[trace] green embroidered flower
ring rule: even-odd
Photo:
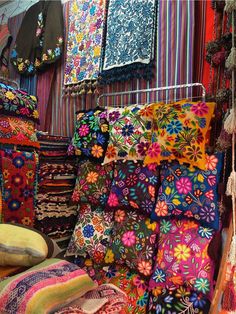
[[[194,287],[199,291],[204,293],[205,294],[209,292],[210,288],[209,280],[205,278],[197,278],[195,282]]]

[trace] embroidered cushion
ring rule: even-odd
[[[121,209],[128,210],[131,208],[136,209],[140,212],[142,212],[145,214],[150,214],[155,204],[156,196],[156,189],[158,182],[158,171],[156,166],[152,165],[144,166],[142,161],[135,162],[130,160],[124,161],[126,162],[119,161],[115,164],[114,171],[114,177],[111,188],[106,208],[109,209]]]
[[[111,212],[105,212],[99,209],[92,211],[90,206],[87,204],[80,207],[76,225],[67,250],[66,256],[75,255],[86,256],[87,253],[97,264],[101,263],[104,259],[107,244],[109,243],[111,230],[112,230],[113,222],[112,223],[113,213]]]
[[[160,289],[157,288],[150,292],[150,296],[148,305],[148,309],[147,313],[152,313],[159,314],[166,313],[170,314],[185,313],[192,313],[205,314],[209,313],[210,305],[210,301],[204,294],[197,292],[193,290],[189,287],[184,285],[176,289],[171,288],[171,289],[164,288],[164,289],[160,288]]]
[[[0,313],[22,313],[26,314],[35,313],[41,314],[48,313],[52,313],[73,301],[83,295],[88,291],[97,287],[97,284],[89,277],[87,273],[76,265],[63,260],[55,259],[49,259],[33,267],[26,271],[14,276],[0,282]]]
[[[78,169],[76,185],[72,197],[73,202],[85,203],[89,203],[93,209],[100,207],[104,208],[106,204],[109,195],[113,177],[113,163],[106,165],[96,164],[90,161],[84,161],[79,164]]]
[[[222,164],[222,153],[218,153],[214,155],[206,155],[206,169],[205,171],[198,169],[192,170],[188,167],[177,162],[163,165],[161,169],[161,186],[159,190],[156,205],[151,215],[152,219],[156,220],[160,218],[171,216],[178,217],[178,218],[185,217],[193,218],[197,220],[204,226],[216,229],[219,229],[219,222],[218,195],[217,190]]]
[[[34,122],[25,120],[17,117],[8,116],[0,115],[0,143],[7,144],[11,144],[25,146],[30,146],[38,148],[40,147],[40,145],[37,139],[36,133],[35,131]]]
[[[114,160],[122,159],[135,160],[143,160],[146,153],[150,144],[151,134],[151,124],[153,112],[152,105],[134,105],[124,108],[108,108],[107,113],[109,124],[110,138],[104,161],[105,164]]]
[[[115,221],[109,246],[106,253],[105,259],[105,263],[109,264],[113,263],[122,264],[126,264],[129,268],[139,272],[141,276],[148,277],[151,275],[152,271],[153,256],[156,246],[157,226],[156,222],[151,223],[149,219],[133,210],[126,212],[120,209],[115,211],[114,218]]]
[[[14,116],[23,118],[27,120],[31,120],[32,121],[39,124],[39,114],[37,110],[37,99],[35,96],[27,94],[25,91],[21,90],[17,90],[13,88],[12,87],[2,83],[0,83],[0,114],[3,114],[9,116]]]
[[[208,247],[214,233],[213,229],[200,226],[195,222],[190,220],[167,220],[163,219],[160,223],[160,230],[158,246],[158,250],[156,262],[149,285],[150,289],[157,288],[179,288],[181,285],[186,284],[196,291],[206,294],[208,294],[212,291],[214,267],[213,262],[208,255]]]
[[[75,132],[73,137],[71,147],[70,145],[68,153],[73,152],[81,159],[88,159],[99,162],[103,162],[108,143],[109,135],[109,128],[108,123],[106,119],[106,112],[102,109],[96,109],[87,111],[83,112],[78,112],[77,114]]]
[[[166,160],[170,161],[176,159],[181,163],[185,162],[200,169],[205,170],[206,157],[205,152],[206,136],[213,114],[216,103],[194,102],[181,101],[173,104],[156,104],[153,106],[154,118],[153,124],[152,143],[149,148],[145,160],[145,164],[156,162],[159,165],[161,161]]]

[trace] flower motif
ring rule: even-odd
[[[114,260],[114,254],[111,249],[108,249],[106,253],[105,257],[104,261],[105,259],[105,263],[112,263]]]
[[[104,253],[100,251],[95,251],[93,255],[93,258],[96,264],[99,264],[103,261],[104,257]]]
[[[133,246],[136,242],[136,237],[134,231],[128,231],[124,233],[122,237],[122,241],[124,245],[129,247]]]
[[[16,97],[16,95],[10,91],[7,91],[5,94],[6,97],[10,100],[14,100]]]
[[[98,158],[102,156],[104,151],[102,147],[98,145],[94,145],[92,148],[91,154],[95,157]]]
[[[109,159],[113,159],[116,155],[116,150],[114,146],[112,145],[108,145],[106,153],[106,157]]]
[[[167,234],[170,230],[172,225],[170,221],[166,220],[162,219],[164,220],[161,220],[160,225],[160,231],[165,234]]]
[[[124,221],[125,217],[125,211],[123,210],[117,210],[115,213],[114,219],[119,223],[123,221]]]
[[[114,207],[118,205],[118,198],[116,194],[112,192],[111,192],[108,198],[108,202],[109,206]]]
[[[12,200],[8,203],[8,207],[11,211],[15,211],[19,209],[21,206],[21,204],[18,200],[14,199]]]
[[[84,237],[89,238],[93,236],[95,230],[94,229],[93,225],[92,225],[89,224],[85,226],[83,230],[83,233]]]
[[[177,181],[176,182],[176,188],[178,192],[178,193],[182,194],[186,194],[190,192],[192,189],[192,184],[189,178],[187,177],[182,177]]]
[[[213,233],[213,229],[205,227],[200,226],[198,230],[198,234],[203,238],[211,239],[210,238],[212,237]]]
[[[217,165],[218,161],[217,157],[216,157],[213,155],[207,155],[206,153],[206,168],[207,170],[211,170],[211,171],[215,169]]]
[[[145,224],[147,227],[149,229],[153,231],[155,231],[157,227],[157,223],[155,222],[151,222],[149,218],[147,218],[145,222]]]
[[[145,106],[145,107],[139,110],[139,115],[144,117],[151,118],[153,117],[153,108],[150,104],[149,106]]]
[[[191,161],[195,161],[196,162],[197,160],[202,158],[202,153],[200,147],[193,145],[189,147],[188,146],[186,154],[189,158]]]
[[[137,177],[135,174],[132,174],[128,176],[126,180],[127,187],[128,186],[135,186],[137,183],[138,178]]]
[[[19,168],[19,169],[23,167],[25,163],[23,159],[23,157],[22,159],[19,155],[18,157],[15,157],[12,161],[13,165],[17,168]]]
[[[184,244],[178,244],[174,249],[174,256],[179,260],[187,261],[187,260],[190,256],[190,248],[188,247]]]
[[[110,113],[109,114],[109,121],[115,122],[113,121],[119,120],[117,119],[121,116],[120,115],[119,111],[114,111]]]
[[[149,276],[151,273],[152,267],[150,263],[151,262],[140,261],[138,264],[138,269],[140,273],[146,276]]]
[[[166,281],[166,275],[164,271],[162,269],[156,268],[156,269],[152,277],[153,279],[156,283],[160,283],[161,281],[161,283]]]
[[[35,173],[33,170],[30,170],[26,172],[26,177],[29,179],[34,179]]]
[[[201,218],[205,220],[205,221],[209,223],[213,221],[214,221],[215,217],[215,210],[213,208],[206,206],[202,207],[201,206],[199,214]]]
[[[13,185],[17,187],[23,184],[23,177],[19,174],[14,175],[12,176],[12,180],[11,182]]]
[[[28,217],[24,217],[21,221],[22,224],[27,226],[31,225],[32,222],[30,218]]]
[[[204,308],[204,307],[206,303],[206,301],[204,300],[202,295],[196,293],[196,292],[192,292],[194,293],[190,296],[189,301],[192,302],[194,307],[196,308],[200,308],[200,309]]]
[[[195,114],[200,117],[202,117],[208,113],[209,109],[207,105],[203,102],[198,102],[200,103],[194,104],[191,106],[191,111]]]
[[[98,174],[98,173],[92,171],[88,173],[86,178],[87,182],[92,183],[96,183],[99,175]]]
[[[161,153],[161,149],[159,144],[157,143],[152,143],[149,148],[148,151],[148,155],[152,158],[159,157],[157,156]]]
[[[210,290],[210,284],[208,279],[206,278],[197,278],[195,282],[194,287],[199,291],[204,293],[205,294],[209,292]]]
[[[158,216],[166,216],[168,213],[168,207],[165,201],[162,201],[158,200],[156,204],[155,211],[155,212],[157,215]]]
[[[169,134],[178,134],[182,129],[182,123],[180,121],[176,120],[173,121],[172,121],[167,125],[166,129]]]
[[[122,131],[122,135],[126,137],[127,136],[129,136],[133,134],[134,130],[134,129],[133,125],[127,124],[123,126]]]
[[[88,134],[90,130],[88,126],[89,125],[84,124],[82,125],[81,126],[78,131],[79,135],[83,137],[84,136],[88,135]]]

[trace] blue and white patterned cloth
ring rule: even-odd
[[[102,70],[102,74],[106,75],[106,71],[117,68],[136,64],[137,68],[133,68],[135,71],[144,65],[145,66],[150,64],[154,57],[154,47],[156,28],[156,0],[110,0],[108,9],[106,41],[104,50]]]

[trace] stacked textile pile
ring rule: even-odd
[[[76,162],[74,158],[67,156],[67,151],[70,139],[66,137],[43,135],[38,135],[41,147],[39,154],[39,184],[37,200],[36,215],[35,227],[52,238],[58,238],[65,237],[71,234],[73,231],[75,220],[77,213],[77,208],[71,201],[71,196],[74,188],[76,169]]]
[[[215,107],[215,103],[181,101],[173,104],[131,105],[125,108],[98,108],[77,113],[76,130],[69,150],[70,154],[75,153],[80,160],[78,166],[77,179],[72,198],[78,206],[77,222],[67,250],[66,256],[75,256],[75,262],[86,269],[92,277],[100,283],[113,283],[127,294],[128,302],[125,313],[160,313],[188,311],[202,313],[208,313],[213,290],[215,265],[210,249],[216,232],[220,229],[217,187],[222,166],[222,153],[207,154],[206,150],[210,124]]]
[[[27,225],[33,225],[35,212],[34,211],[36,195],[37,180],[36,171],[38,159],[38,155],[35,151],[39,146],[35,130],[35,123],[39,123],[37,107],[37,100],[35,96],[30,95],[25,92],[2,83],[0,83],[0,143],[1,147],[0,154],[0,194],[2,197],[0,210],[1,214],[0,222],[15,222]]]

